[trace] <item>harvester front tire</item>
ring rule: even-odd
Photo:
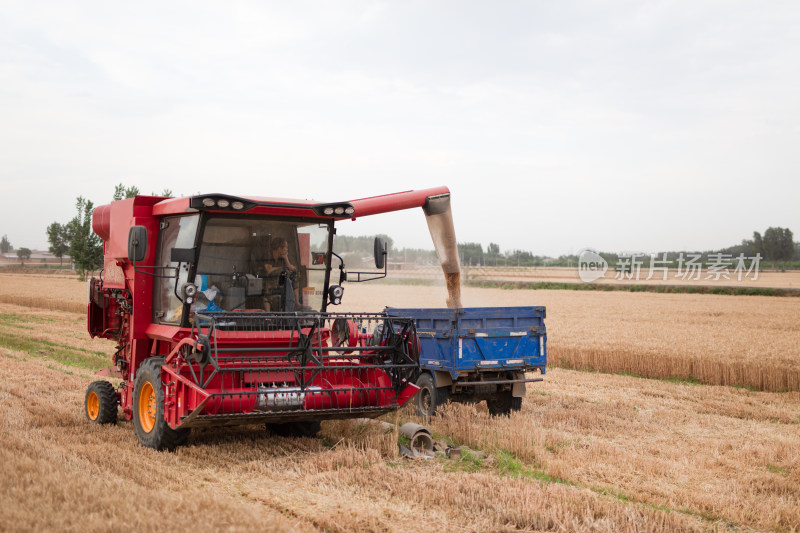
[[[498,393],[496,397],[487,400],[487,406],[491,415],[496,416],[508,416],[513,411],[520,411],[522,406],[522,397],[513,397],[511,391],[503,391],[505,392]]]
[[[84,405],[85,416],[90,422],[100,424],[111,424],[116,423],[117,419],[118,405],[118,399],[114,387],[110,382],[104,381],[95,381],[88,386],[86,394]]]
[[[316,437],[321,428],[321,421],[304,421],[302,422],[274,423],[266,423],[266,430],[275,435],[285,437],[307,437],[312,438]]]
[[[140,367],[135,378],[133,398],[133,420],[135,433],[139,441],[143,446],[159,450],[166,449],[173,450],[178,446],[184,444],[188,438],[190,430],[186,429],[173,430],[167,423],[164,417],[164,390],[161,379],[161,372],[160,368],[164,362],[164,357],[153,357],[146,360]]]
[[[448,390],[444,387],[435,387],[432,375],[425,371],[417,380],[416,385],[421,388],[417,393],[414,398],[417,414],[421,417],[425,418],[435,415],[438,407],[447,402],[448,398]]]

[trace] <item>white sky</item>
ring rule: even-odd
[[[40,2],[3,0],[0,4],[0,229],[16,247],[47,249],[45,226],[74,216],[74,198],[81,194],[99,204],[109,201],[116,183],[134,184],[147,193],[169,188],[177,194],[216,192],[338,201],[410,189],[450,186],[458,239],[554,256],[590,247],[608,251],[719,248],[773,226],[789,227],[800,237],[800,2],[613,1],[599,2],[504,1],[290,2]],[[388,233],[400,246],[431,247],[423,215],[418,210],[366,218],[339,227],[344,234]]]

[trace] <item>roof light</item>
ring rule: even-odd
[[[259,204],[243,198],[235,197],[212,193],[206,195],[190,197],[189,207],[193,209],[215,209],[213,208],[227,209],[232,208],[238,211],[247,210]]]
[[[314,211],[317,216],[323,216],[328,217],[335,216],[342,217],[346,214],[349,215],[355,212],[354,208],[351,204],[343,202],[338,203],[324,204],[313,207]]]

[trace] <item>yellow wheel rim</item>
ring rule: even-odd
[[[92,421],[97,420],[99,415],[100,405],[99,398],[96,392],[90,392],[86,399],[86,405],[87,413],[89,417]]]
[[[157,406],[156,405],[156,396],[154,388],[150,382],[145,382],[142,387],[139,394],[138,409],[139,420],[143,430],[147,433],[151,432],[155,426]]]

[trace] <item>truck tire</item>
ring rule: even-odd
[[[300,422],[276,423],[266,423],[266,430],[275,435],[285,437],[307,437],[312,438],[316,437],[318,433],[321,429],[321,425],[320,421],[304,421]]]
[[[167,449],[173,450],[187,441],[190,430],[186,429],[173,430],[167,423],[164,417],[164,390],[161,379],[161,372],[160,368],[164,362],[164,357],[152,357],[143,362],[139,368],[134,382],[133,405],[133,420],[135,433],[139,441],[143,446],[159,450]]]
[[[496,416],[507,416],[513,411],[520,411],[522,404],[522,397],[513,397],[511,391],[504,391],[499,393],[493,398],[487,400],[487,406],[491,415]]]
[[[110,382],[104,381],[95,381],[88,386],[86,394],[84,405],[85,416],[90,422],[100,424],[111,424],[117,422],[118,400],[114,387]]]
[[[432,375],[427,372],[423,372],[417,380],[416,384],[420,389],[415,396],[415,404],[418,415],[423,418],[435,415],[438,407],[447,402],[448,398],[448,391],[446,387],[435,387]]]

